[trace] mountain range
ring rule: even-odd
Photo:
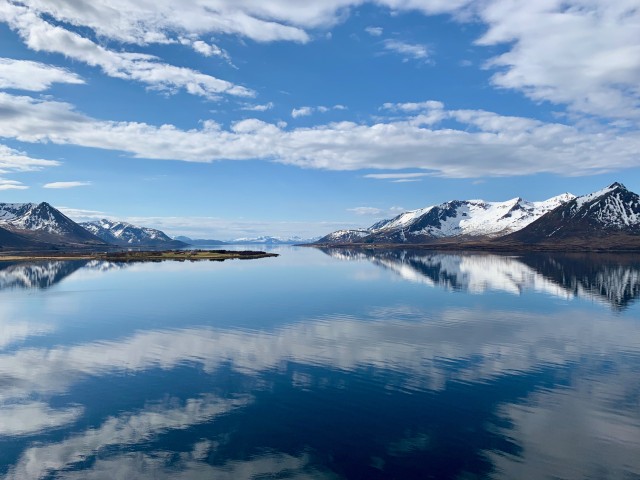
[[[107,243],[120,246],[136,246],[174,248],[181,248],[186,246],[190,243],[171,238],[161,231],[153,228],[137,226],[129,223],[104,219],[95,221],[80,223],[80,226]]]
[[[298,237],[285,238],[273,237],[241,238],[226,242],[218,240],[193,240],[187,237],[172,238],[159,230],[106,219],[78,224],[48,203],[0,203],[0,250],[8,251],[25,250],[31,251],[88,249],[131,248],[173,249],[194,245],[224,245],[228,244],[279,245],[310,243],[323,246],[396,245],[422,245],[435,248],[457,248],[496,250],[519,249],[537,249],[640,250],[640,197],[620,183],[614,183],[601,190],[579,197],[566,193],[538,202],[530,202],[518,197],[504,202],[489,202],[481,200],[455,200],[403,213],[391,219],[380,221],[365,229],[343,230],[331,233],[314,242]]]
[[[21,250],[37,251],[91,249],[106,249],[116,247],[176,248],[186,247],[186,243],[174,240],[158,230],[105,219],[86,223],[78,224],[46,202],[40,203],[0,203],[0,250],[10,251]]]
[[[405,212],[393,218],[378,222],[366,229],[342,230],[330,233],[315,243],[328,246],[377,244],[382,245],[405,244],[454,247],[475,247],[503,249],[509,247],[565,248],[570,247],[594,249],[619,248],[640,248],[640,197],[619,183],[614,183],[605,188],[590,194],[577,197],[567,193],[539,202],[530,202],[518,197],[504,202],[488,202],[480,200],[453,200],[437,205]]]
[[[311,243],[316,241],[320,238],[306,239],[298,236],[288,237],[258,236],[260,237],[242,237],[227,241],[216,240],[212,239],[194,239],[184,236],[178,236],[174,239],[185,242],[191,245],[200,246],[227,245],[290,245]]]
[[[47,249],[56,248],[62,245],[69,247],[98,247],[107,245],[104,241],[82,227],[46,202],[17,204],[13,203],[0,203],[0,246],[5,247],[36,249],[43,248]]]

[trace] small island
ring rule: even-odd
[[[222,261],[230,259],[253,259],[271,257],[277,257],[278,254],[260,251],[208,250],[167,250],[161,251],[145,250],[131,251],[96,252],[54,252],[38,253],[34,252],[24,253],[9,253],[0,256],[0,261],[27,261],[50,260],[100,260],[116,262],[156,262],[168,260],[175,261]]]

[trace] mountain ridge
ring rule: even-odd
[[[44,244],[74,246],[105,246],[105,242],[86,230],[47,202],[38,203],[0,203],[0,227],[29,240],[26,244]]]
[[[519,197],[503,202],[486,202],[482,200],[452,200],[444,203],[402,213],[390,219],[380,221],[365,229],[343,230],[330,233],[319,240],[316,245],[336,246],[363,245],[411,245],[458,249],[462,248],[498,250],[529,248],[548,249],[640,249],[640,198],[620,183],[616,182],[599,191],[576,197],[568,192],[540,202],[529,202]]]
[[[148,247],[181,248],[187,246],[188,243],[178,240],[173,239],[160,230],[147,227],[143,227],[120,221],[105,219],[101,219],[89,222],[82,222],[79,225],[104,241],[111,244],[119,246],[139,247],[140,246]]]

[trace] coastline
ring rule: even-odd
[[[369,249],[376,250],[402,249],[409,250],[458,251],[497,253],[557,252],[576,253],[640,253],[640,237],[637,242],[619,241],[612,239],[601,239],[577,240],[558,243],[532,243],[506,242],[502,243],[494,242],[444,242],[422,243],[355,243],[333,244],[305,244],[297,246],[331,249],[336,248],[365,250]]]
[[[62,260],[100,260],[116,262],[176,261],[222,261],[230,259],[254,259],[272,257],[277,257],[278,254],[259,251],[203,250],[161,250],[155,251],[147,250],[145,251],[89,252],[57,252],[53,253],[33,252],[8,252],[0,254],[0,262],[19,261]]]

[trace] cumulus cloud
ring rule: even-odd
[[[382,27],[378,27],[370,26],[371,27],[366,27],[365,30],[368,34],[372,36],[377,37],[381,36],[383,32],[383,28]]]
[[[430,61],[430,53],[429,49],[426,45],[406,43],[395,39],[388,39],[383,42],[384,49],[387,51],[398,54],[402,57],[404,62],[408,62],[410,60],[417,60],[425,62]]]
[[[487,68],[498,69],[491,81],[498,87],[520,90],[531,99],[569,105],[573,111],[614,118],[640,118],[640,89],[638,82],[640,75],[640,10],[635,0],[608,1],[604,0],[550,0],[543,2],[519,2],[514,0],[490,1],[479,12],[480,19],[490,27],[476,43],[483,46],[508,45],[507,51],[487,62]]]
[[[184,0],[178,9],[172,0],[157,0],[150,9],[146,3],[123,0],[82,0],[71,2],[52,2],[45,0],[29,0],[18,5],[5,0],[0,3],[0,18],[18,28],[30,48],[41,48],[53,39],[49,35],[39,43],[36,37],[46,34],[46,24],[40,20],[45,15],[59,22],[89,28],[99,37],[130,44],[173,43],[186,36],[191,38],[191,47],[206,55],[217,55],[219,47],[206,43],[201,37],[217,34],[231,34],[261,42],[280,41],[309,42],[311,37],[307,30],[332,27],[347,17],[351,9],[369,3],[396,11],[416,11],[426,15],[449,14],[458,22],[479,21],[486,26],[486,33],[476,41],[481,46],[500,46],[507,50],[488,62],[485,67],[497,70],[492,79],[494,86],[518,90],[536,101],[546,101],[569,106],[572,111],[610,118],[637,119],[640,115],[640,91],[637,80],[640,74],[640,11],[635,0],[550,0],[524,4],[516,0],[489,0],[485,2],[466,0],[331,0],[301,3],[290,0],[273,0],[268,2],[213,0],[205,4],[195,0]],[[117,52],[90,52],[97,48],[85,42],[78,48],[68,36],[52,44],[52,50],[77,59],[77,50],[84,48],[105,71],[167,89],[183,88],[199,95],[212,96],[239,86],[218,83],[218,79],[198,77],[197,72],[165,67],[158,60]],[[390,39],[383,44],[386,51],[399,53],[407,60],[430,61],[428,46]],[[376,36],[380,27],[370,26],[365,31]],[[155,74],[164,79],[151,82]],[[111,57],[97,62],[94,57]],[[16,20],[16,10],[23,19]]]
[[[51,189],[65,189],[78,187],[83,186],[90,186],[93,182],[85,181],[60,181],[58,182],[52,182],[44,184],[42,188]]]
[[[144,123],[103,121],[78,113],[70,104],[0,93],[0,107],[5,113],[0,120],[0,137],[11,138],[26,142],[48,142],[129,152],[136,157],[204,162],[223,160],[263,159],[301,167],[334,170],[378,169],[383,170],[419,169],[436,176],[459,178],[524,175],[538,173],[552,173],[566,175],[586,175],[640,166],[640,134],[636,132],[603,129],[597,133],[574,126],[519,117],[511,117],[480,110],[440,110],[443,121],[455,121],[459,128],[445,127],[421,112],[391,121],[368,124],[338,122],[318,125],[313,127],[284,130],[277,125],[256,119],[248,119],[235,123],[227,130],[214,121],[204,121],[199,129],[184,130],[172,125],[156,126]]]
[[[84,80],[76,74],[65,69],[45,64],[38,62],[5,58],[0,58],[0,89],[17,89],[31,91],[43,91],[49,89],[53,83],[84,84]]]
[[[171,92],[180,90],[210,99],[215,99],[222,94],[245,97],[254,96],[254,92],[249,89],[185,67],[179,67],[161,62],[157,57],[151,55],[111,50],[102,46],[83,36],[59,26],[53,25],[44,20],[31,9],[27,7],[5,2],[0,4],[0,20],[8,23],[11,28],[17,31],[29,48],[36,51],[59,53],[73,59],[101,69],[106,75],[116,78],[138,81],[149,86],[149,88]]]

